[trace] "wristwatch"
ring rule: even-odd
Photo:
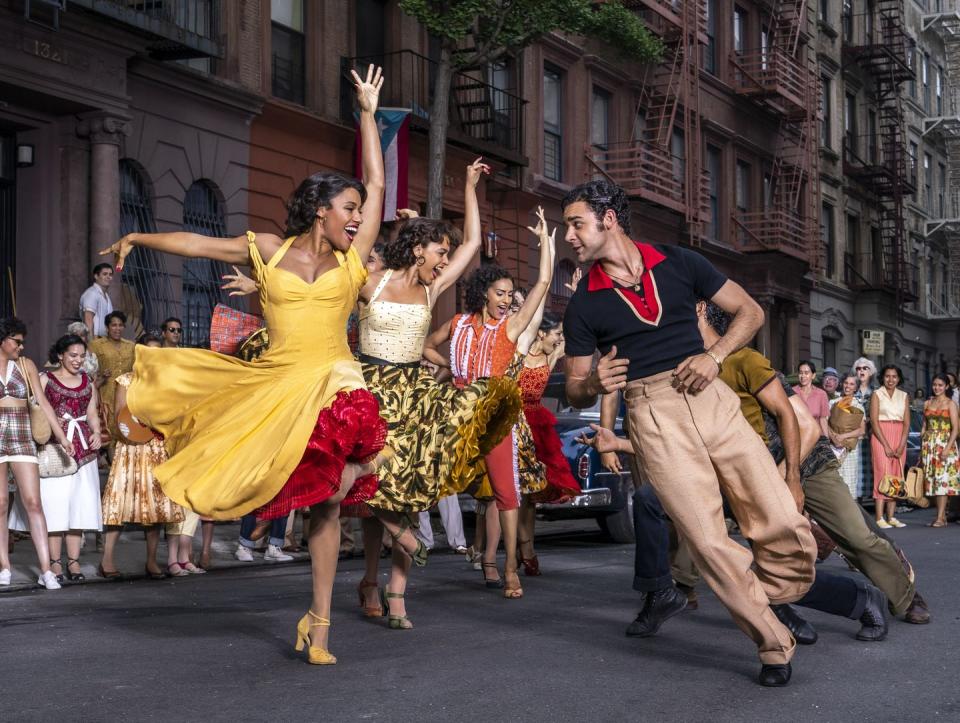
[[[709,356],[715,361],[718,366],[718,371],[722,371],[722,360],[717,354],[710,350],[706,350],[705,353]]]

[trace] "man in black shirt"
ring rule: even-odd
[[[727,279],[700,255],[683,248],[651,245],[631,241],[629,205],[622,188],[604,181],[593,181],[573,189],[563,200],[566,239],[581,262],[595,262],[569,302],[563,326],[568,358],[566,392],[571,405],[583,407],[593,404],[598,394],[625,390],[632,447],[665,508],[688,543],[693,557],[708,583],[733,616],[736,624],[756,642],[762,665],[759,678],[762,685],[779,686],[789,683],[795,639],[769,608],[770,603],[789,603],[803,596],[813,582],[816,547],[808,524],[785,486],[768,484],[778,474],[773,460],[740,411],[738,397],[724,385],[713,383],[726,356],[745,345],[763,325],[763,312],[739,285]],[[727,334],[705,351],[697,324],[696,302],[707,297],[734,317]],[[738,516],[744,536],[753,542],[752,552],[728,538],[722,510],[721,488]],[[595,350],[603,355],[593,370]]]

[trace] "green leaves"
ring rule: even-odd
[[[654,60],[662,54],[663,47],[659,40],[648,31],[638,16],[616,0],[600,3],[589,0],[399,0],[402,11],[418,20],[429,32],[445,41],[453,56],[454,64],[458,69],[485,64],[504,54],[519,51],[547,33],[555,31],[577,34],[607,42],[619,54],[628,59],[640,61]]]

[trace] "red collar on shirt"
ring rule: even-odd
[[[665,256],[651,245],[642,242],[634,241],[636,246],[642,257],[644,268],[641,278],[644,293],[642,297],[630,288],[616,287],[613,280],[603,269],[600,262],[596,262],[591,268],[588,275],[588,291],[592,292],[605,289],[614,289],[631,307],[638,316],[644,321],[656,325],[659,321],[661,309],[658,290],[654,281],[651,271],[656,265],[666,260]]]

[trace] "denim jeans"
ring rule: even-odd
[[[257,517],[253,514],[243,515],[241,519],[239,542],[242,546],[253,549],[256,543],[249,539],[256,525]],[[269,544],[281,547],[284,545],[284,539],[286,527],[287,516],[285,516],[272,520],[269,532]]]

